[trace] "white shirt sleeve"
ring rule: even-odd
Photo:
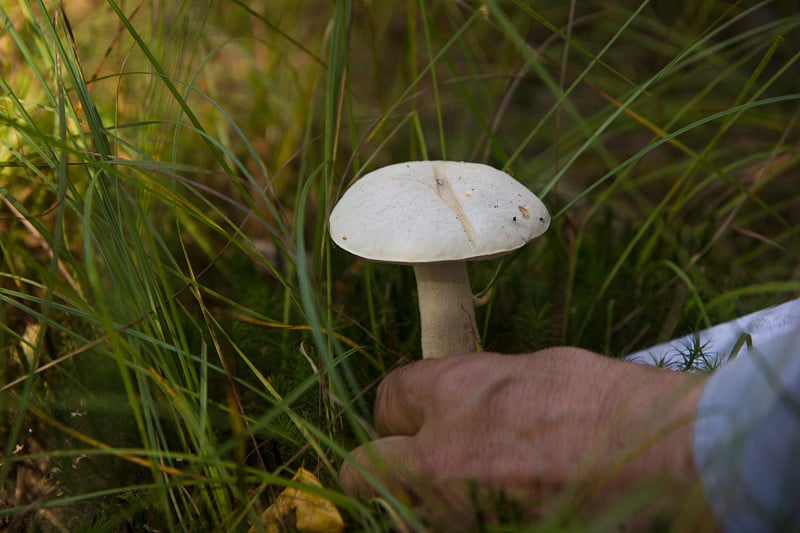
[[[800,327],[794,329],[762,343],[755,339],[751,348],[744,347],[735,358],[718,368],[709,379],[700,400],[694,431],[694,456],[702,479],[706,497],[725,532],[800,531]]]

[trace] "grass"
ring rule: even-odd
[[[506,168],[543,198],[554,217],[548,234],[509,259],[470,265],[475,292],[488,290],[488,303],[478,311],[487,349],[518,353],[556,344],[577,344],[615,357],[793,297],[800,293],[798,151],[800,12],[794,2],[566,3],[408,1],[404,3],[320,2],[125,2],[24,0],[0,6],[0,299],[0,524],[7,530],[246,530],[302,466],[316,474],[352,529],[386,530],[401,522],[422,527],[411,508],[387,494],[378,507],[355,501],[340,492],[335,474],[345,451],[367,437],[371,395],[381,374],[419,354],[413,275],[408,268],[365,263],[331,246],[326,231],[326,215],[347,184],[379,165],[416,158],[474,160]],[[585,526],[578,513],[541,523],[541,529]]]

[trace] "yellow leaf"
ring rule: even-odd
[[[280,533],[285,530],[284,525],[294,513],[295,528],[299,531],[305,533],[341,533],[344,529],[344,522],[336,507],[329,501],[315,493],[296,487],[287,487],[276,499],[274,503],[261,515],[262,524],[268,533]],[[292,479],[297,483],[322,488],[320,481],[312,474],[301,467]],[[251,528],[249,533],[254,533],[257,529]]]

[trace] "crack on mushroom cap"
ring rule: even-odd
[[[459,201],[453,189],[451,182],[444,169],[442,163],[433,163],[433,176],[437,194],[444,204],[452,210],[460,224],[463,228],[469,242],[476,248],[475,231],[462,205]],[[463,195],[467,200],[472,198],[472,192],[468,191]]]
[[[523,185],[505,173],[484,164],[443,161],[419,161],[390,165],[371,172],[354,183],[343,196],[330,215],[330,233],[336,243],[350,252],[370,260],[404,264],[493,258],[500,256],[520,247],[545,231],[549,225],[550,217],[543,203]]]

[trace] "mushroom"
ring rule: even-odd
[[[549,227],[550,217],[544,204],[531,191],[507,174],[484,164],[447,161],[415,161],[389,165],[369,173],[358,180],[345,192],[330,214],[330,235],[336,244],[351,253],[372,261],[413,265],[417,283],[421,326],[422,358],[433,358],[481,350],[481,345],[465,261],[496,258],[519,248],[544,232]]]

